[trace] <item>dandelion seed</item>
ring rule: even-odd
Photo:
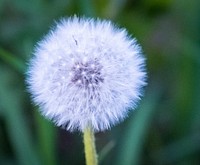
[[[141,90],[145,83],[146,74],[144,70],[144,59],[140,47],[135,40],[128,35],[125,29],[120,29],[115,26],[109,21],[73,17],[61,20],[51,32],[40,41],[36,47],[34,54],[29,66],[27,82],[29,86],[29,90],[32,95],[34,102],[40,106],[42,114],[55,122],[55,124],[71,131],[78,130],[82,131],[89,126],[96,132],[105,130],[125,119],[130,110],[135,108],[141,96]]]

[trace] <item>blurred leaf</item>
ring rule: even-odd
[[[44,162],[47,162],[44,164],[54,165],[56,164],[55,155],[56,155],[55,152],[55,131],[53,127],[46,121],[43,120],[45,119],[41,119],[41,116],[37,114],[35,117],[36,117],[36,124],[38,124],[37,131],[38,131],[39,141],[40,145],[39,143],[40,151],[41,151]],[[20,73],[24,73],[25,69],[25,66],[22,61],[21,61],[8,52],[2,49],[0,49],[0,56],[5,62],[9,64]],[[1,105],[3,102],[2,100],[2,102]],[[5,90],[4,92],[6,92]],[[3,95],[3,92],[2,93]],[[52,138],[49,138],[50,137]]]
[[[120,13],[123,9],[124,8],[127,1],[128,0],[113,0],[109,1],[109,2],[106,8],[105,7],[104,16],[105,17],[112,19],[116,18]]]
[[[190,135],[187,137],[185,137],[173,143],[168,145],[169,146],[164,147],[158,151],[153,154],[152,154],[155,161],[155,163],[166,164],[175,164],[182,159],[183,160],[188,156],[195,153],[195,152],[200,151],[200,142],[199,144],[200,138],[200,134],[193,134],[195,135]]]
[[[19,162],[20,165],[39,165],[40,163],[39,158],[37,154],[37,152],[32,140],[31,134],[26,122],[25,117],[22,113],[22,108],[20,103],[21,95],[21,94],[16,87],[11,86],[14,76],[9,75],[11,74],[11,73],[7,71],[2,67],[0,70],[1,79],[0,82],[0,98],[2,105],[4,118],[5,120],[9,138],[14,151],[14,153]]]
[[[173,0],[166,0],[162,1],[158,0],[150,0],[152,1],[147,0],[143,0],[143,4],[145,8],[154,12],[162,11],[162,12],[164,11],[171,5],[172,1]]]
[[[0,0],[0,15],[3,7],[3,4],[5,0]]]
[[[35,110],[35,115],[37,127],[36,130],[38,134],[38,136],[39,150],[42,157],[43,163],[43,164],[50,165],[56,165],[56,155],[55,150],[56,134],[56,130],[52,123],[51,123],[45,119],[44,118],[41,114],[39,114],[38,110]]]
[[[157,103],[160,97],[159,89],[157,89],[153,88],[152,90],[148,91],[148,94],[144,100],[141,106],[133,116],[130,120],[126,127],[121,140],[119,143],[120,143],[120,148],[116,157],[117,158],[115,164],[118,165],[137,165],[139,164],[140,156],[148,130],[149,127],[154,114],[156,109]]]
[[[94,17],[96,15],[95,10],[93,4],[94,2],[90,0],[79,0],[78,3],[79,1],[79,6],[81,14],[85,16]]]
[[[109,143],[108,141],[108,145],[107,143],[99,153],[98,156],[99,163],[101,163],[106,157],[107,156],[108,156],[111,151],[114,147],[115,146],[115,142],[114,141],[110,141]]]
[[[0,58],[15,69],[19,72],[22,73],[24,73],[25,69],[25,64],[22,62],[24,61],[22,61],[10,53],[1,48],[0,49]]]
[[[199,118],[200,114],[200,104],[199,100],[200,96],[200,75],[199,77],[200,71],[200,60],[199,56],[200,50],[200,46],[196,43],[188,38],[185,38],[183,43],[182,41],[183,48],[183,51],[185,55],[189,58],[191,58],[192,64],[192,71],[191,76],[192,76],[194,80],[193,84],[189,82],[190,88],[192,88],[194,92],[193,91],[191,99],[190,101],[192,106],[190,106],[191,110],[190,109],[191,114],[191,118],[189,118],[191,125],[190,129],[195,130],[199,130],[200,126],[200,122]]]

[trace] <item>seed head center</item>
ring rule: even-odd
[[[72,72],[72,76],[71,81],[72,83],[78,85],[76,86],[88,88],[91,87],[95,87],[100,86],[98,85],[104,81],[104,79],[101,72],[102,72],[102,66],[96,59],[95,61],[79,62],[75,62],[71,70]]]

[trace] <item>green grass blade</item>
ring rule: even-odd
[[[2,114],[4,118],[10,142],[16,158],[18,161],[20,165],[39,165],[40,163],[39,157],[38,157],[36,148],[32,141],[33,139],[30,132],[29,128],[28,128],[26,119],[22,112],[21,100],[21,94],[20,90],[15,87],[11,85],[13,81],[12,77],[15,77],[10,73],[5,71],[1,66],[0,71],[1,78],[0,85],[0,98],[2,109]]]
[[[111,151],[114,147],[115,146],[115,142],[113,141],[109,141],[111,142],[107,142],[109,143],[105,145],[98,155],[99,164],[100,163],[107,157],[105,156],[108,156]]]
[[[120,143],[120,147],[118,152],[118,156],[116,154],[117,160],[115,164],[120,165],[138,165],[139,163],[141,150],[149,127],[148,127],[150,123],[154,113],[156,109],[156,104],[158,101],[160,94],[155,92],[157,90],[151,90],[146,98],[140,108],[130,120],[126,127],[121,140],[119,143]]]
[[[39,150],[42,157],[43,163],[43,164],[52,165],[56,165],[56,157],[55,148],[56,134],[56,130],[52,123],[51,123],[42,117],[36,109],[35,111],[35,115],[37,130],[38,140],[39,146]]]
[[[25,64],[22,62],[24,61],[22,61],[7,51],[1,48],[0,49],[0,57],[3,61],[11,66],[19,72],[22,73],[24,73],[25,69]]]

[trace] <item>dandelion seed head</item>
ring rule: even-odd
[[[40,106],[41,113],[57,125],[62,127],[67,130],[72,131],[76,130],[83,131],[86,127],[91,126],[95,132],[106,130],[126,118],[130,110],[135,108],[142,94],[141,90],[145,83],[146,74],[144,70],[144,59],[140,47],[135,40],[128,35],[125,29],[119,29],[109,21],[105,20],[99,20],[84,18],[70,17],[72,18],[64,19],[57,23],[55,28],[40,41],[36,47],[29,65],[27,80],[29,90],[35,103]]]

